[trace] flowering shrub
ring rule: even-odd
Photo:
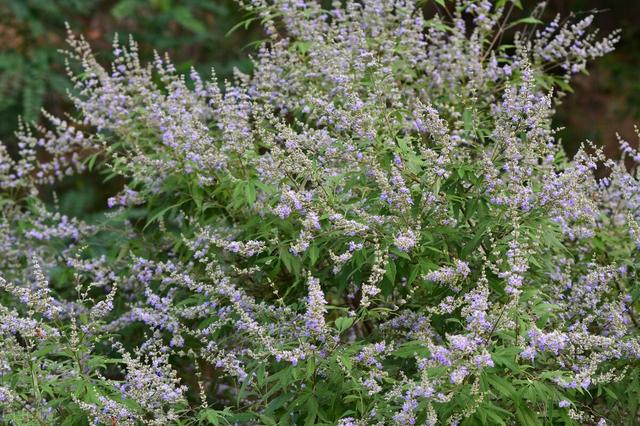
[[[623,159],[614,162],[588,144],[570,161],[564,155],[551,124],[555,104],[572,75],[585,70],[585,62],[611,51],[618,35],[597,38],[589,29],[591,16],[576,22],[555,20],[544,27],[534,16],[514,22],[508,18],[519,1],[460,0],[430,20],[409,0],[334,2],[328,10],[313,2],[256,0],[244,5],[269,34],[258,51],[253,75],[236,74],[234,83],[177,74],[169,60],[158,56],[152,65],[139,62],[135,43],[114,43],[115,62],[107,69],[97,61],[86,42],[69,33],[69,67],[78,119],[50,118],[52,130],[21,128],[19,159],[0,151],[1,223],[0,415],[6,424],[336,424],[340,425],[487,424],[632,424],[637,415],[640,396],[640,346],[636,313],[639,306],[640,186],[630,162],[640,161],[640,153],[622,140]],[[37,195],[40,187],[88,169],[127,180],[126,188],[109,200],[107,212],[89,223],[47,209]],[[500,42],[505,30],[520,28],[509,45]],[[597,166],[608,172],[606,179],[594,178]]]

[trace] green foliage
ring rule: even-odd
[[[70,35],[75,103],[81,123],[50,118],[52,130],[35,136],[25,126],[19,134],[19,160],[0,150],[0,268],[0,419],[10,424],[347,425],[427,424],[494,425],[593,424],[605,418],[614,424],[634,423],[640,398],[638,249],[640,240],[640,186],[633,170],[585,148],[571,161],[554,140],[551,120],[556,90],[570,91],[569,74],[550,73],[545,45],[529,52],[522,43],[495,45],[509,26],[500,9],[487,29],[481,2],[434,2],[459,17],[450,23],[443,14],[423,21],[420,12],[400,0],[386,10],[375,0],[340,11],[350,17],[342,21],[317,5],[262,4],[230,32],[260,21],[272,38],[262,44],[255,71],[223,85],[189,72],[191,42],[209,45],[216,37],[206,16],[236,16],[224,3],[121,0],[102,11],[117,23],[134,22],[142,41],[179,54],[177,67],[158,59],[150,67],[140,60],[136,43],[115,45],[113,66],[103,67],[85,41]],[[33,10],[54,14],[65,3],[17,3],[11,7],[14,19],[25,20]],[[578,64],[607,52],[614,37],[571,58]],[[514,25],[526,33],[539,24],[538,17],[514,18]],[[62,196],[46,198],[38,190],[58,178]],[[597,164],[612,170],[610,181],[592,179]],[[566,35],[591,43],[582,28],[568,27]],[[92,182],[103,182],[109,201],[92,191]],[[49,83],[33,84],[28,104]],[[496,6],[522,9],[520,1],[499,1]],[[627,156],[640,158],[639,153],[623,143]],[[471,32],[460,17],[479,23]],[[88,17],[99,6],[84,3]]]

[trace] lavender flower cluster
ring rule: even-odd
[[[258,49],[251,75],[236,71],[233,82],[178,73],[169,59],[158,55],[151,64],[141,62],[136,43],[114,40],[112,65],[100,64],[86,40],[69,31],[68,67],[76,112],[66,121],[50,116],[52,130],[20,126],[18,159],[0,144],[0,421],[9,424],[268,424],[408,425],[421,424],[613,424],[638,415],[640,362],[639,309],[640,183],[634,174],[640,153],[621,140],[623,158],[613,161],[589,143],[567,160],[551,126],[554,109],[573,74],[584,71],[587,62],[613,50],[618,34],[598,38],[589,17],[576,22],[557,19],[537,30],[540,6],[528,20],[509,21],[520,0],[437,2],[439,13],[430,18],[411,0],[332,1],[262,0],[246,0],[242,4],[268,35]],[[127,180],[124,190],[110,197],[102,215],[89,221],[65,216],[40,200],[42,186],[91,169]],[[512,44],[499,44],[506,30],[519,27]],[[597,167],[608,172],[605,179],[594,178]]]

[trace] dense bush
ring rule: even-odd
[[[612,162],[588,144],[570,161],[555,142],[551,120],[559,94],[588,61],[612,50],[616,35],[598,39],[589,29],[591,18],[540,25],[535,15],[515,22],[508,18],[520,1],[461,0],[426,20],[411,1],[373,0],[323,5],[305,1],[257,0],[245,6],[271,36],[259,49],[252,76],[237,72],[233,83],[180,75],[161,55],[151,64],[140,63],[135,42],[114,44],[115,62],[108,68],[99,64],[86,41],[69,33],[69,71],[78,94],[73,100],[79,116],[66,121],[50,116],[51,130],[21,127],[19,159],[0,150],[1,226],[0,399],[4,424],[337,424],[341,425],[484,424],[634,424],[640,398],[640,346],[637,319],[640,185],[630,164],[640,160],[640,154],[621,140],[625,158]],[[108,200],[110,210],[90,224],[45,208],[39,197],[41,188],[85,169],[128,180],[125,189]],[[509,45],[502,42],[506,30],[520,29]],[[606,179],[593,178],[597,166],[609,172]]]

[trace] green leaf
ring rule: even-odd
[[[345,355],[341,355],[339,358],[342,363],[347,370],[350,371],[352,370],[353,366],[352,362],[349,356]]]
[[[482,414],[492,421],[490,422],[484,421],[483,425],[484,424],[501,425],[506,425],[505,418],[509,418],[514,415],[508,411],[501,408],[489,402],[484,402],[478,409],[479,412],[482,412]]]
[[[249,422],[253,421],[257,417],[256,414],[252,413],[238,413],[229,417],[228,420],[230,422]]]
[[[64,426],[73,426],[77,425],[84,424],[86,418],[86,414],[84,412],[80,411],[74,411],[64,416],[64,421],[59,425]]]
[[[521,425],[526,426],[542,426],[542,423],[534,412],[525,405],[518,405],[516,408],[516,416]]]
[[[316,370],[316,362],[314,357],[309,357],[309,358],[305,364],[306,364],[306,379],[309,380],[312,378]]]
[[[522,370],[521,366],[517,364],[516,360],[516,356],[521,352],[521,349],[516,347],[511,347],[507,348],[500,348],[490,355],[497,366],[504,366],[515,372],[523,371]]]
[[[320,252],[319,248],[317,244],[312,244],[309,248],[308,252],[311,265],[315,265],[319,257],[319,252]]]
[[[94,153],[87,158],[87,166],[89,171],[92,171],[96,161],[99,155],[99,153]]]
[[[171,210],[178,207],[186,202],[188,200],[183,200],[183,201],[162,209],[156,210],[152,217],[149,219],[143,228],[143,231],[150,225],[154,222],[158,220],[160,218],[166,213]]]
[[[426,348],[422,342],[414,341],[404,343],[397,349],[392,353],[393,356],[399,358],[412,358],[417,355],[417,356],[426,357],[430,355],[430,351]]]
[[[204,198],[204,191],[200,186],[196,184],[197,185],[193,185],[191,192],[191,196],[194,202],[195,202],[198,209],[201,209],[203,204]]]
[[[515,401],[519,401],[520,397],[511,383],[506,379],[502,377],[491,374],[483,374],[483,378],[493,389],[497,391],[498,395],[503,397],[507,397]]]
[[[394,247],[390,249],[390,252],[398,257],[403,258],[409,260],[411,260],[411,258],[409,254],[405,252]]]
[[[420,268],[418,265],[414,265],[413,267],[412,265],[411,271],[409,277],[407,281],[407,285],[411,285],[415,280],[419,274],[420,272]]]
[[[258,16],[253,16],[241,21],[232,27],[226,34],[227,37],[238,29],[244,26],[245,29],[249,29],[248,28],[253,21],[257,21],[261,18]]]
[[[250,182],[248,182],[245,186],[245,195],[248,205],[252,207],[255,202],[256,198],[256,189],[254,185]]]
[[[354,322],[354,318],[350,317],[340,317],[336,319],[334,323],[336,328],[339,332],[342,332],[349,328]]]
[[[394,261],[393,260],[389,260],[385,273],[385,275],[393,285],[394,281],[395,283],[396,273],[396,265]]]
[[[531,16],[530,16],[520,19],[519,19],[511,23],[509,27],[514,26],[521,24],[535,24],[535,25],[539,24],[543,24],[543,22],[536,18]]]
[[[174,18],[180,25],[189,30],[197,34],[202,34],[206,32],[206,29],[203,23],[193,17],[190,9],[184,6],[180,6],[173,9],[172,14]]]
[[[274,426],[277,424],[276,420],[269,416],[264,414],[259,414],[259,417],[265,426]]]
[[[200,419],[208,421],[210,425],[218,426],[220,423],[218,412],[210,408],[203,411],[201,411],[199,415]]]
[[[291,397],[292,396],[286,393],[285,393],[281,395],[280,395],[271,401],[268,405],[265,410],[265,414],[272,413],[274,412],[283,406]]]
[[[466,108],[463,112],[464,130],[468,133],[470,133],[472,129],[473,125],[472,120],[472,113],[470,109]]]
[[[115,5],[111,10],[111,14],[117,19],[121,19],[128,16],[133,15],[135,10],[138,5],[138,0],[122,0]]]
[[[310,46],[311,46],[311,43],[308,42],[298,41],[292,45],[292,47],[297,49],[300,53],[304,55],[308,51]]]
[[[307,416],[305,420],[305,426],[310,426],[314,425],[317,415],[319,406],[317,401],[315,397],[311,396],[307,401],[306,407],[307,409]]]
[[[574,91],[570,85],[570,84],[563,80],[559,78],[558,79],[554,79],[554,83],[562,90],[569,93],[573,93]]]

